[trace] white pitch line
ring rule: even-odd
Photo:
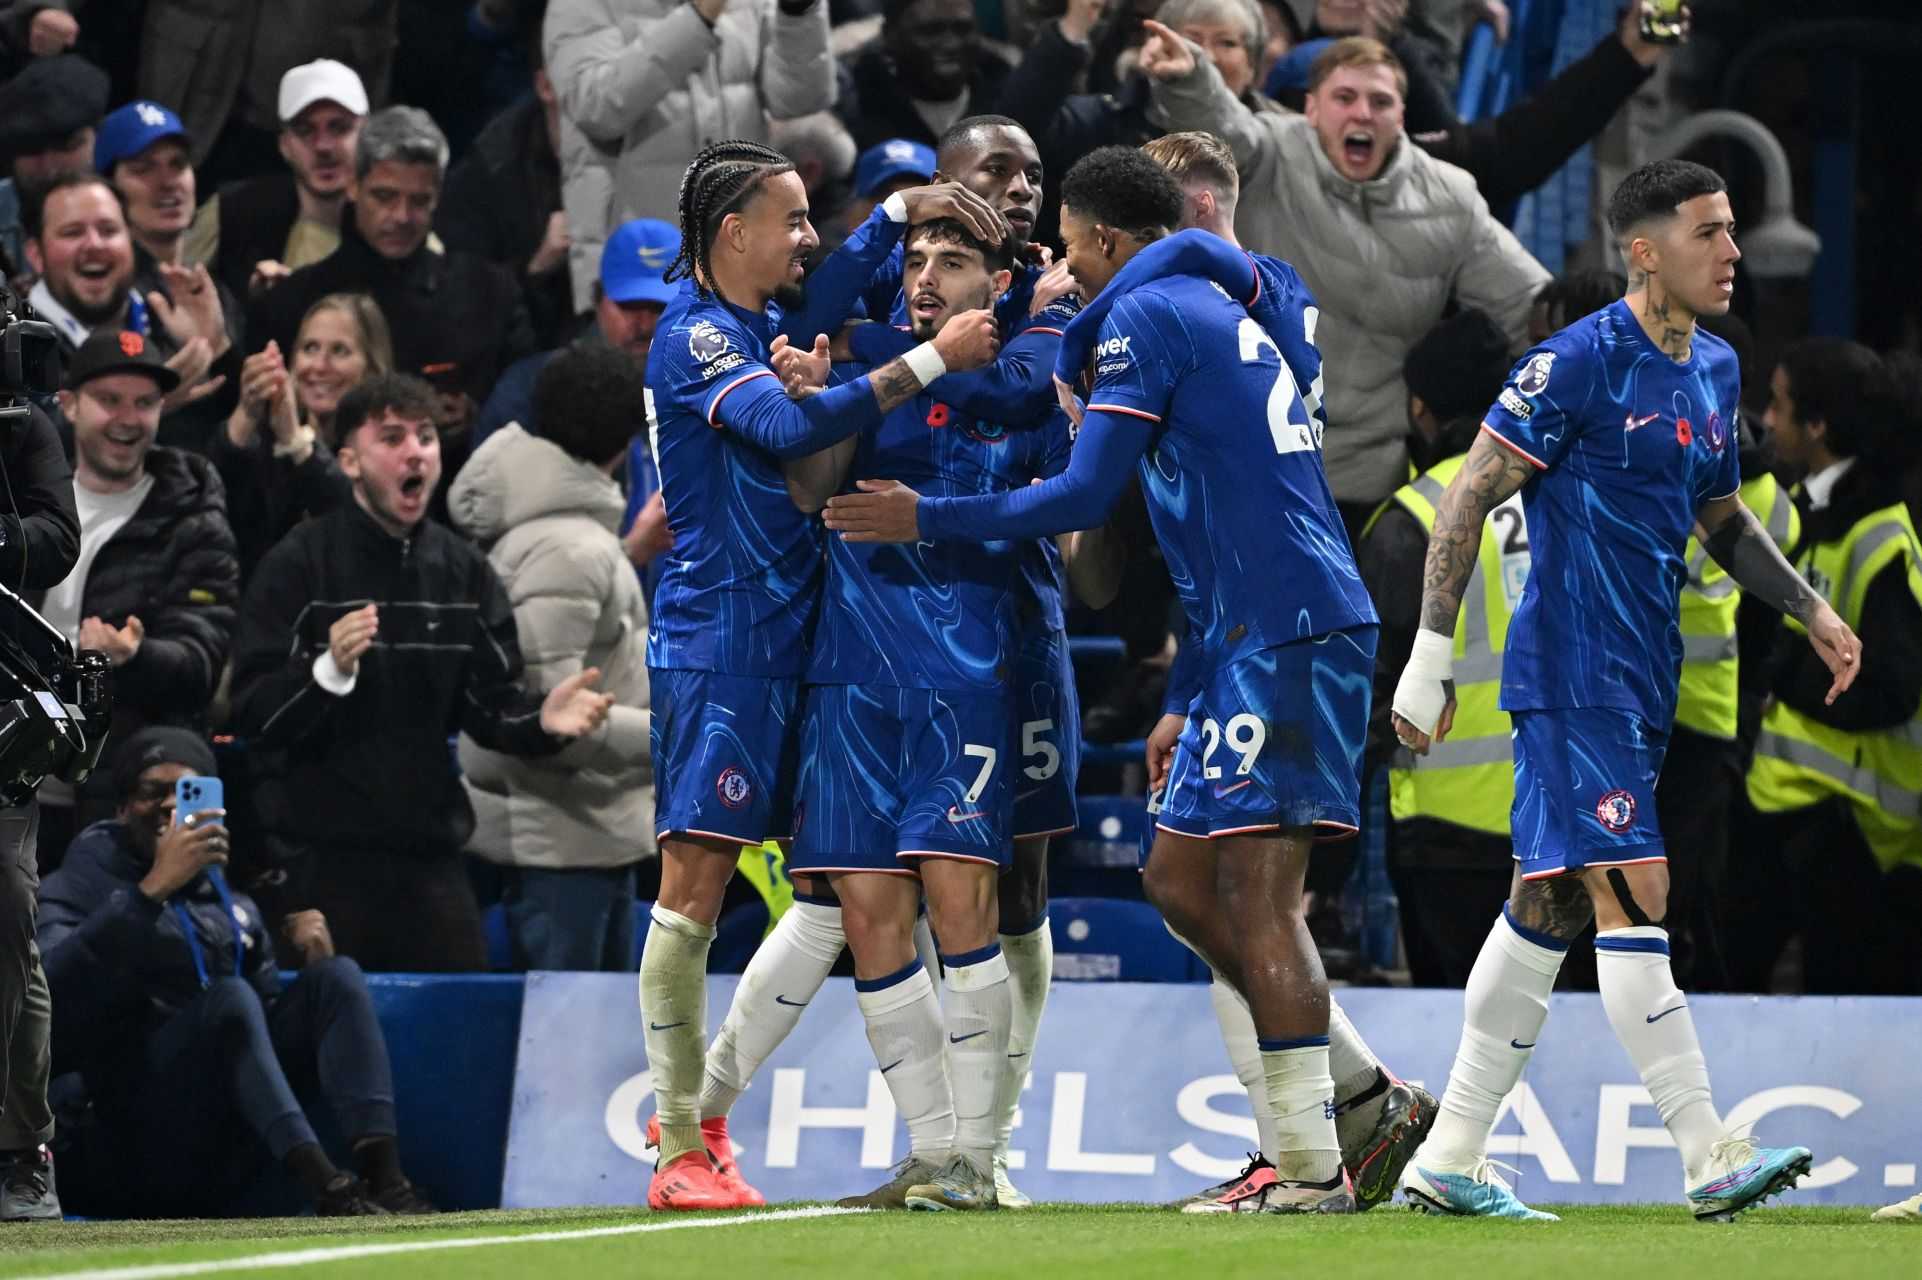
[[[300,1267],[373,1257],[462,1248],[589,1239],[685,1229],[725,1227],[862,1213],[866,1210],[829,1207],[813,1207],[728,1218],[694,1219],[476,1237],[317,1248],[190,1263],[141,1265],[61,1273],[30,1278],[34,1280],[161,1280],[247,1270]]]

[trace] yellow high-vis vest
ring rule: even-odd
[[[1403,747],[1396,752],[1390,771],[1390,806],[1393,819],[1432,818],[1489,834],[1509,836],[1513,791],[1513,760],[1510,718],[1498,707],[1506,632],[1528,576],[1531,556],[1519,494],[1514,494],[1490,512],[1484,527],[1477,563],[1464,590],[1462,613],[1455,631],[1453,654],[1456,706],[1451,733],[1420,758]],[[1434,466],[1397,491],[1389,500],[1410,512],[1431,535],[1440,498],[1461,467],[1466,455],[1458,455]]]
[[[1747,782],[1748,797],[1758,811],[1769,813],[1805,808],[1837,795],[1847,800],[1869,846],[1885,870],[1903,862],[1922,863],[1922,709],[1914,709],[1907,723],[1888,730],[1853,732],[1826,726],[1778,702],[1765,715]],[[1909,591],[1922,604],[1922,543],[1904,505],[1897,503],[1865,515],[1839,540],[1806,548],[1796,567],[1851,628],[1858,628],[1869,583],[1894,562],[1904,563]],[[1806,636],[1805,628],[1792,617],[1786,623],[1797,636]]]
[[[1675,718],[1676,725],[1712,737],[1732,741],[1737,735],[1738,678],[1736,615],[1741,597],[1737,585],[1710,556],[1698,540],[1691,536],[1685,554],[1688,575],[1680,595],[1680,627],[1684,648]],[[1800,513],[1770,473],[1743,482],[1739,495],[1784,554],[1788,554],[1800,537]]]

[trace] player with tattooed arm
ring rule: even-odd
[[[1594,918],[1599,986],[1608,1017],[1675,1141],[1685,1170],[1685,1199],[1698,1219],[1723,1220],[1790,1186],[1812,1166],[1806,1147],[1764,1148],[1726,1127],[1716,1110],[1692,1015],[1671,974],[1666,928],[1667,866],[1653,795],[1674,715],[1683,650],[1678,606],[1691,530],[1740,587],[1800,621],[1834,678],[1831,701],[1852,683],[1862,660],[1858,638],[1790,566],[1738,495],[1739,367],[1729,346],[1697,325],[1697,317],[1726,313],[1740,256],[1724,180],[1699,164],[1665,159],[1636,169],[1612,193],[1607,218],[1630,271],[1626,297],[1554,334],[1517,364],[1461,468],[1439,501],[1426,558],[1421,628],[1392,702],[1400,741],[1421,754],[1448,735],[1453,712],[1452,637],[1489,511],[1519,490],[1529,531],[1533,567],[1506,636],[1500,705],[1513,719],[1515,882],[1467,983],[1464,1030],[1434,1130],[1403,1172],[1403,1193],[1415,1207],[1451,1214],[1540,1219],[1493,1173],[1485,1148],[1501,1102],[1515,1085],[1545,1025],[1549,996],[1570,941]]]

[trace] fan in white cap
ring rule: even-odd
[[[278,114],[282,122],[291,122],[315,102],[332,101],[355,115],[364,116],[369,113],[369,102],[359,74],[345,64],[331,59],[319,59],[291,68],[281,79],[278,98]]]

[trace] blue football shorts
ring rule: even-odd
[[[920,858],[949,858],[1005,868],[1012,860],[1011,702],[1003,691],[941,690],[876,684],[809,686],[802,734],[799,791],[789,872],[883,872],[913,875]]]
[[[1016,737],[1013,749],[1020,765],[1014,775],[1013,834],[1015,839],[1069,834],[1078,828],[1075,798],[1081,747],[1079,703],[1066,632],[1039,627],[1027,631],[1016,659],[1014,670]]]
[[[1178,834],[1206,838],[1313,827],[1319,839],[1342,839],[1358,831],[1360,770],[1371,699],[1377,627],[1362,626],[1256,651],[1215,669],[1190,704],[1160,803],[1156,826]]]
[[[1664,862],[1665,848],[1658,823],[1655,792],[1669,737],[1634,712],[1610,708],[1511,711],[1515,768],[1515,791],[1511,817],[1513,849],[1524,879],[1541,879],[1588,867]]]
[[[799,679],[738,676],[697,670],[650,668],[651,724],[657,836],[710,836],[757,845],[770,838],[786,839],[791,832],[793,790],[798,750]]]

